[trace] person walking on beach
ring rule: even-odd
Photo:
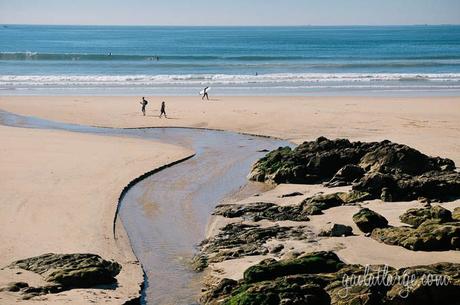
[[[142,101],[140,103],[142,106],[141,110],[143,114],[144,117],[146,114],[146,106],[148,103],[148,101],[144,98],[146,97],[142,97]]]
[[[206,96],[207,100],[209,100],[208,92],[209,88],[210,87],[205,87],[203,90],[203,94],[202,99],[203,101]]]
[[[161,105],[160,115],[159,117],[161,118],[163,114],[165,118],[167,118],[166,111],[165,112],[166,105],[165,107],[165,102],[163,101]]]

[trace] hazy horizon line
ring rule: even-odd
[[[353,27],[364,26],[368,27],[393,26],[397,27],[398,26],[459,26],[460,22],[458,23],[426,23],[404,24],[296,24],[289,25],[265,24],[256,25],[252,24],[243,24],[239,25],[229,24],[203,25],[196,25],[174,24],[84,24],[44,23],[0,23],[1,26],[29,26],[27,25],[35,26],[33,25],[40,26],[103,26],[146,27],[348,27]]]

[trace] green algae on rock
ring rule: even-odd
[[[121,270],[121,265],[116,262],[104,260],[99,255],[91,254],[61,254],[48,253],[39,256],[16,261],[10,264],[8,268],[17,268],[27,270],[41,275],[48,284],[42,287],[31,287],[26,283],[18,282],[4,288],[10,291],[18,291],[24,294],[24,298],[28,298],[39,295],[50,293],[55,293],[66,290],[77,288],[88,288],[97,287],[103,285],[111,285],[116,283],[116,277]]]
[[[315,252],[306,254],[302,257],[288,260],[266,260],[245,270],[244,278],[239,281],[224,279],[215,285],[208,287],[201,299],[202,303],[206,305],[276,305],[280,304],[287,305],[322,304],[326,305],[369,304],[415,305],[422,304],[426,305],[449,304],[455,305],[460,304],[460,276],[459,272],[460,264],[442,263],[424,266],[418,266],[396,270],[390,267],[381,265],[373,266],[350,265],[343,263],[333,252]],[[422,281],[423,277],[432,275],[442,276],[443,285],[429,285]],[[384,281],[385,277],[400,278],[406,274],[413,276],[415,282],[410,282],[406,285],[400,281]],[[371,276],[382,280],[367,283],[354,282],[353,277]]]
[[[379,228],[384,228],[388,226],[388,221],[381,215],[367,208],[362,208],[360,211],[353,215],[353,220],[361,231],[365,233],[371,233],[374,229]]]
[[[460,197],[460,173],[455,171],[455,165],[452,160],[438,157],[430,157],[408,146],[387,141],[377,142],[351,142],[345,139],[330,140],[321,136],[315,141],[305,142],[294,149],[288,147],[280,148],[270,152],[254,164],[249,176],[251,180],[278,184],[283,183],[291,183],[314,184],[323,183],[330,187],[353,184],[353,189],[371,194],[373,199],[380,198],[385,201],[404,200],[413,200],[419,197],[425,197],[430,199],[447,200]]]

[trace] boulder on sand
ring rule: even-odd
[[[379,228],[384,228],[388,226],[388,221],[381,215],[367,208],[360,209],[360,211],[353,215],[353,220],[361,231],[365,233],[371,233],[374,229]]]

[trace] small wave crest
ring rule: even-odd
[[[373,83],[377,84],[380,82],[417,82],[456,83],[460,82],[460,73],[418,74],[382,73],[378,74],[366,73],[281,73],[277,74],[245,75],[209,74],[160,75],[0,75],[0,85],[4,86],[27,85],[33,86],[50,85],[66,86],[91,85],[99,86],[118,85],[123,86],[140,85],[144,86],[155,85],[199,85],[204,84],[208,85],[257,84],[269,84],[290,83],[294,84],[317,83],[330,83],[334,84],[353,83]]]

